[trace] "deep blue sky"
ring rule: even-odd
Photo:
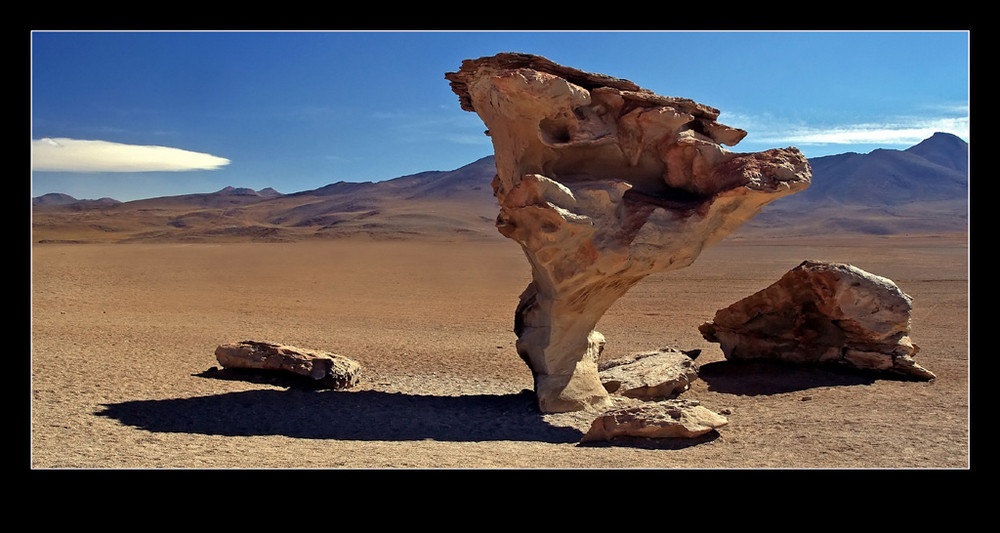
[[[58,191],[79,198],[113,197],[120,200],[218,190],[228,185],[258,189],[271,186],[284,193],[313,189],[337,181],[377,181],[428,170],[452,170],[493,152],[478,115],[462,111],[443,74],[458,69],[462,60],[511,51],[539,54],[567,66],[627,79],[659,94],[689,98],[721,110],[720,122],[750,132],[733,150],[747,152],[796,145],[809,157],[886,148],[904,149],[941,130],[969,139],[969,32],[477,32],[46,32],[32,32],[32,141],[52,138],[68,149],[77,140],[164,147],[203,154],[192,170],[107,172],[92,166],[85,172],[33,170],[32,196]],[[43,147],[33,153],[39,163]]]

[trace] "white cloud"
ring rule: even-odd
[[[939,132],[949,133],[968,139],[968,123],[960,120],[940,120],[926,123],[896,124],[861,124],[829,128],[804,128],[793,130],[780,134],[781,138],[789,142],[806,145],[813,144],[866,144],[889,145],[912,145],[920,142]]]
[[[790,125],[769,120],[744,118],[749,123],[737,126],[750,131],[754,142],[771,144],[804,146],[813,145],[859,145],[910,146],[918,143],[938,132],[950,133],[966,140],[969,140],[969,117],[955,118],[915,119],[903,118],[877,123],[864,123],[828,126]]]
[[[143,172],[168,171],[212,170],[229,164],[230,160],[220,157],[171,147],[139,145],[130,145],[98,140],[80,140],[64,138],[45,138],[32,141],[32,169],[37,171],[88,172]]]

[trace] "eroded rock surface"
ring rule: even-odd
[[[559,412],[610,407],[610,398],[599,380],[596,360],[604,341],[594,328],[609,306],[650,273],[689,266],[705,246],[716,243],[774,199],[807,188],[812,174],[806,158],[794,147],[755,153],[734,153],[722,147],[736,145],[747,133],[716,122],[720,111],[687,99],[661,96],[622,79],[561,66],[539,56],[513,53],[463,61],[460,71],[445,74],[463,109],[479,114],[494,145],[497,173],[492,185],[499,204],[498,231],[520,244],[531,266],[533,280],[522,295],[514,315],[518,351],[532,371],[541,411]]]
[[[690,388],[690,384],[698,378],[697,368],[692,357],[683,352],[668,348],[654,351],[638,353],[622,359],[598,363],[601,383],[609,393],[644,400],[657,400],[674,398]]]
[[[345,389],[356,385],[360,378],[361,366],[356,362],[346,357],[334,353],[303,349],[297,347],[258,341],[243,341],[235,343],[229,343],[218,346],[215,352],[216,357],[222,367],[285,372],[312,379],[318,383],[334,389]]]
[[[693,438],[701,436],[726,425],[728,421],[725,417],[702,406],[696,400],[678,400],[677,399],[647,403],[608,411],[594,420],[591,427],[580,442],[609,441],[619,437],[662,438]]]
[[[717,312],[713,320],[699,327],[705,339],[719,344],[728,360],[771,359],[795,363],[835,363],[861,369],[884,372],[922,380],[934,379],[934,374],[915,363],[912,357],[920,350],[909,338],[912,301],[893,281],[847,264],[805,261],[770,286]]]

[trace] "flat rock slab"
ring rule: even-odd
[[[690,383],[699,378],[693,358],[686,353],[668,348],[633,354],[626,358],[599,363],[599,373],[602,384],[609,393],[645,400],[671,399],[689,389]]]
[[[729,423],[726,418],[702,406],[696,400],[667,400],[658,402],[645,402],[640,405],[608,411],[593,421],[591,428],[580,441],[583,442],[609,441],[617,437],[669,438],[695,438],[706,434]]]
[[[310,378],[323,385],[335,389],[345,389],[356,385],[360,378],[361,365],[346,357],[334,353],[303,349],[291,346],[259,341],[242,341],[235,343],[229,343],[218,346],[215,352],[216,357],[222,367],[285,372]]]

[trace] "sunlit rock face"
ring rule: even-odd
[[[713,321],[702,324],[699,328],[706,340],[718,342],[728,360],[756,360],[767,359],[796,364],[832,364],[919,380],[935,379],[935,374],[917,364],[913,358],[920,349],[910,338],[911,298],[891,280],[868,272],[849,264],[805,261],[773,284],[717,312]]]
[[[479,114],[494,145],[497,173],[492,184],[500,209],[496,224],[500,232],[520,244],[532,268],[533,280],[522,295],[514,316],[518,351],[533,373],[541,411],[560,412],[609,407],[610,400],[598,376],[597,363],[605,338],[593,328],[611,305],[648,274],[689,266],[704,248],[729,234],[767,203],[807,187],[812,173],[806,159],[795,147],[754,153],[734,153],[722,147],[736,145],[747,133],[715,122],[720,111],[687,99],[660,96],[629,81],[561,66],[541,57],[524,54],[502,54],[463,62],[459,71],[445,74],[463,109]]]

